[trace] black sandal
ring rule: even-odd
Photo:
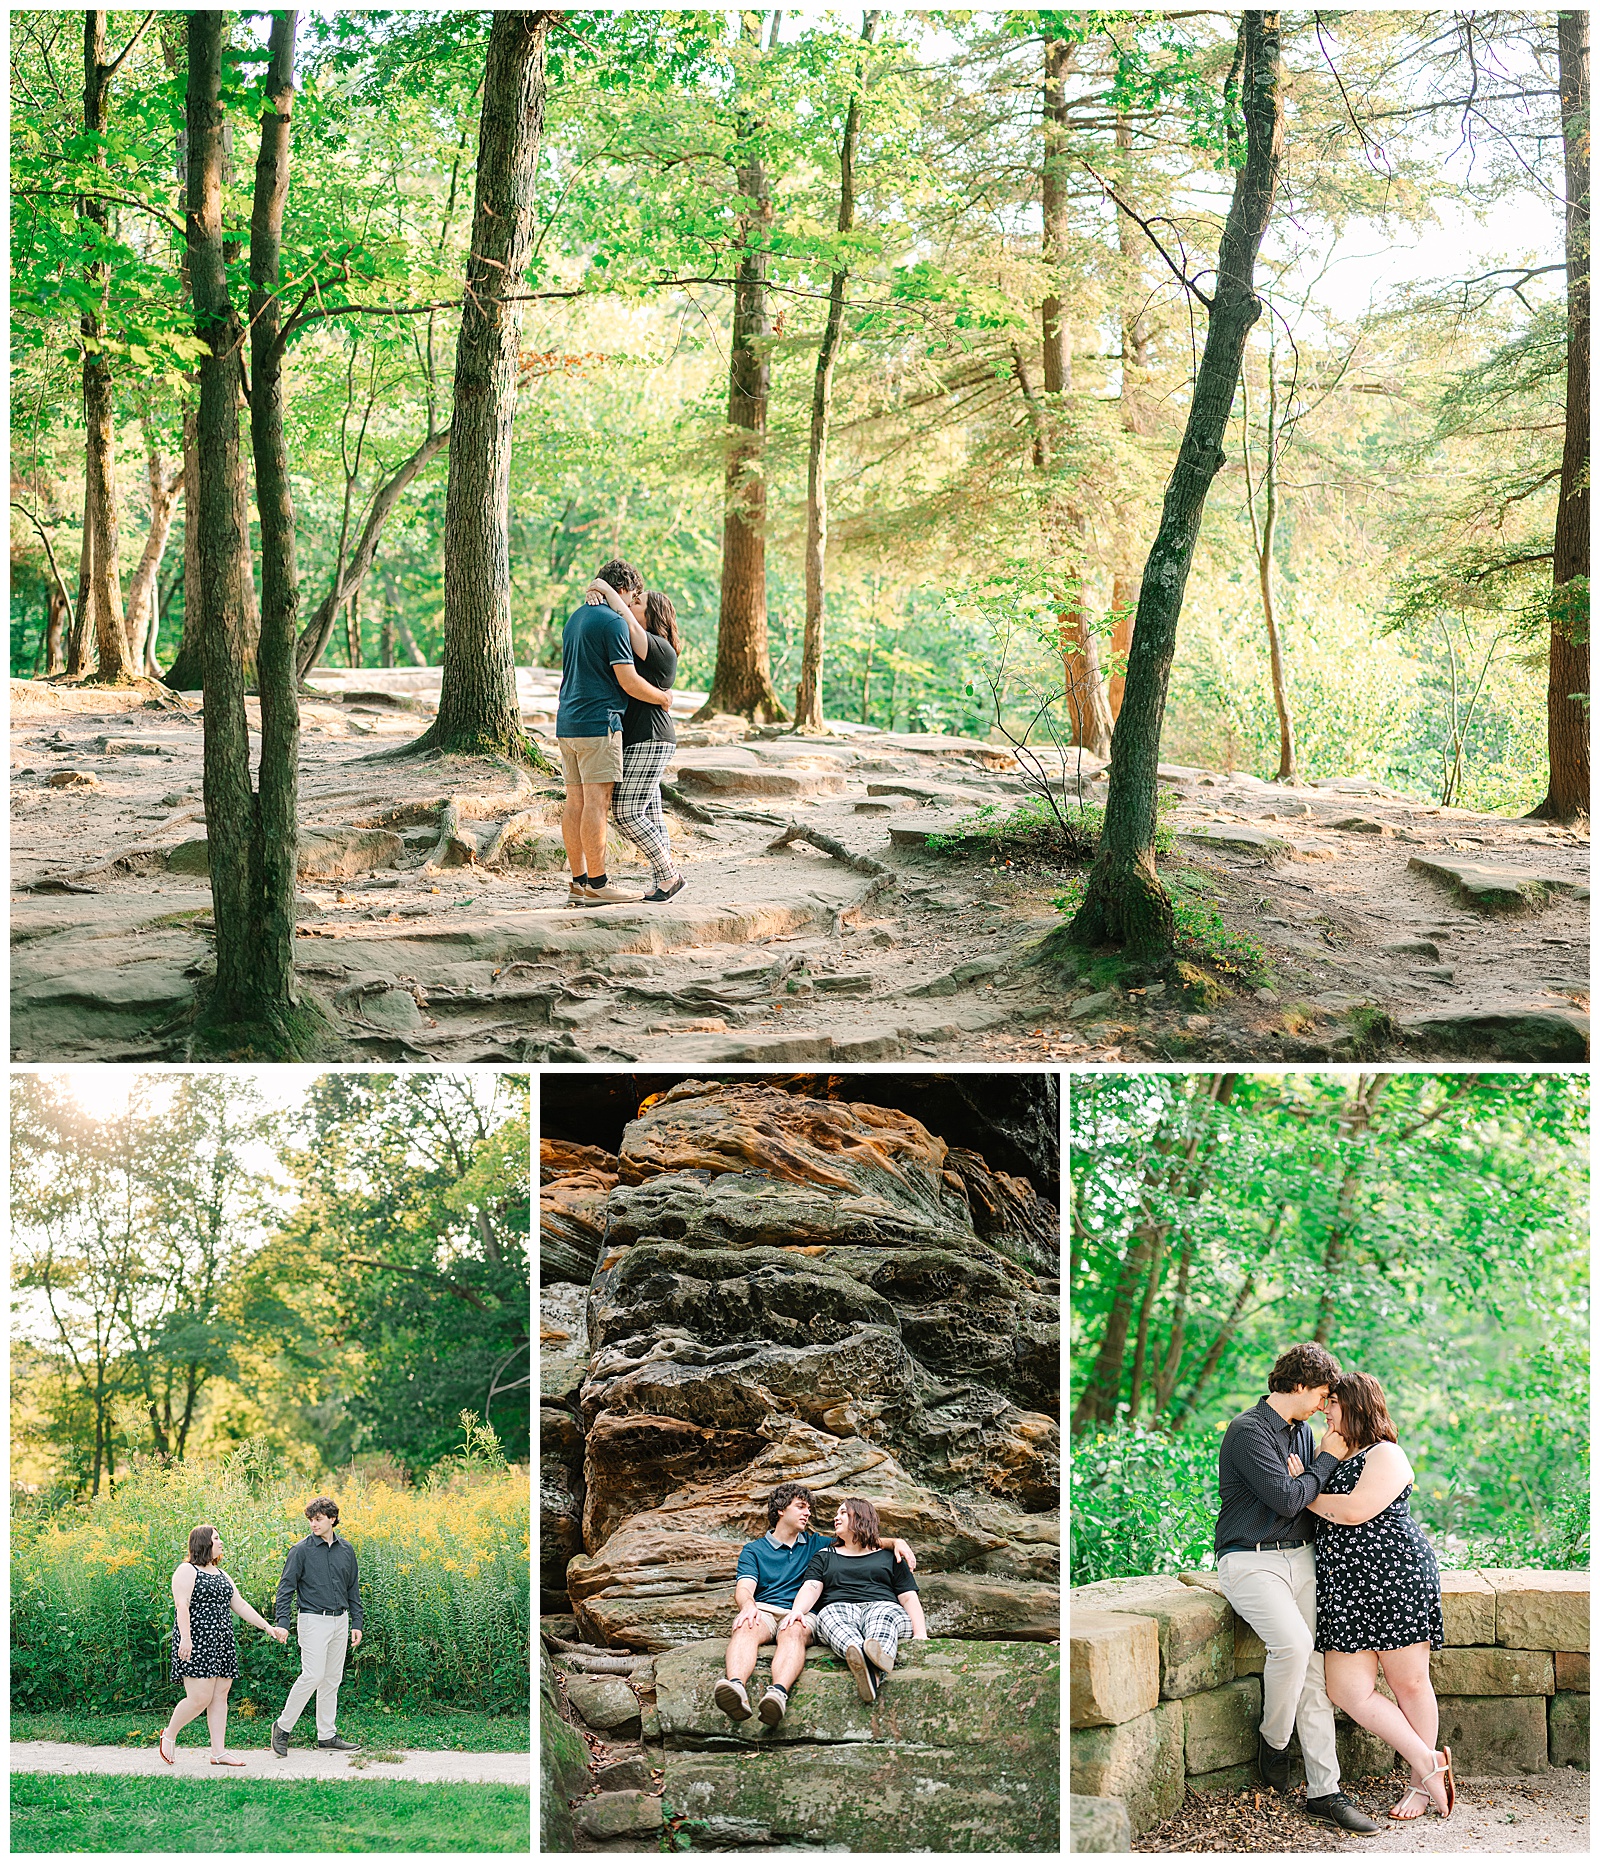
[[[683,890],[686,883],[685,878],[681,873],[673,886],[665,890],[658,888],[643,897],[642,903],[664,903],[675,897]]]

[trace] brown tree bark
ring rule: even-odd
[[[1297,782],[1296,748],[1275,605],[1274,568],[1276,526],[1279,512],[1279,464],[1281,427],[1275,341],[1268,348],[1266,446],[1259,519],[1249,453],[1250,402],[1247,370],[1241,369],[1243,471],[1265,626],[1268,638],[1270,676],[1280,739],[1277,781]]]
[[[787,719],[771,679],[765,572],[766,518],[765,442],[770,385],[766,236],[774,218],[769,179],[759,150],[751,145],[761,126],[744,118],[739,139],[744,146],[736,171],[738,193],[751,203],[739,226],[743,253],[736,276],[730,356],[728,426],[718,646],[711,690],[696,719],[726,712],[767,723]],[[751,15],[741,15],[746,38],[753,30]]]
[[[289,1052],[297,1046],[287,1017],[295,1004],[294,964],[299,716],[295,649],[299,598],[294,510],[284,431],[285,400],[279,286],[283,222],[289,185],[297,14],[291,11],[272,14],[266,94],[254,190],[250,245],[251,425],[257,509],[261,533],[262,594],[257,673],[261,713],[261,756],[250,855],[250,877],[253,908],[249,942],[254,969],[250,1008]]]
[[[1565,229],[1568,329],[1564,447],[1554,537],[1547,709],[1548,791],[1532,817],[1571,823],[1590,811],[1589,691],[1590,363],[1590,105],[1588,11],[1567,9],[1557,15],[1558,67],[1565,170]]]
[[[1048,38],[1045,43],[1045,70],[1043,100],[1044,157],[1041,182],[1042,226],[1042,257],[1048,280],[1041,308],[1044,389],[1047,396],[1062,396],[1070,386],[1070,333],[1059,288],[1068,235],[1067,120],[1065,81],[1077,48],[1069,41]]]
[[[92,596],[95,528],[91,518],[91,499],[86,485],[81,533],[79,575],[76,601],[68,637],[66,670],[69,676],[79,676],[87,672],[90,664],[90,643],[93,637]]]
[[[473,227],[456,355],[451,448],[445,519],[445,624],[440,707],[433,725],[406,751],[503,756],[525,764],[534,757],[520,718],[510,610],[509,465],[517,386],[522,289],[534,231],[534,184],[543,126],[547,35],[554,13],[506,11],[493,14],[484,78]]]
[[[199,481],[198,402],[188,402],[183,411],[183,452],[184,564],[182,585],[184,594],[183,628],[176,654],[162,681],[176,691],[192,691],[204,686],[203,652],[205,597],[199,558]],[[187,289],[187,263],[184,270]]]
[[[1271,211],[1282,151],[1279,12],[1250,9],[1242,17],[1243,99],[1249,144],[1222,236],[1205,344],[1179,455],[1167,488],[1160,525],[1143,574],[1121,708],[1113,740],[1105,821],[1084,900],[1065,934],[1078,947],[1120,946],[1133,956],[1165,958],[1172,949],[1174,915],[1155,868],[1156,774],[1166,697],[1183,600],[1208,490],[1225,457],[1222,447],[1248,332],[1262,311],[1253,283],[1255,260]]]
[[[68,616],[68,601],[60,587],[52,586],[49,592],[44,643],[45,675],[49,677],[62,672],[65,661],[65,633]]]
[[[119,519],[115,467],[115,396],[109,357],[104,347],[108,268],[103,260],[92,257],[86,268],[86,282],[99,301],[97,308],[83,310],[79,323],[83,342],[82,387],[86,437],[86,551],[90,556],[89,598],[99,681],[124,684],[139,671],[130,650],[124,612],[119,560]],[[93,160],[101,169],[107,165],[104,149],[111,78],[139,35],[116,61],[107,61],[106,12],[90,10],[84,14],[84,122],[86,134],[99,140]],[[84,198],[78,210],[91,246],[109,238],[109,207],[103,199]]]
[[[220,11],[199,11],[188,15],[188,152],[187,245],[197,334],[208,349],[199,366],[199,405],[196,428],[198,472],[193,508],[206,613],[203,637],[203,787],[218,966],[207,1016],[224,1025],[246,1023],[254,1011],[251,856],[255,810],[245,706],[241,588],[244,559],[235,489],[239,474],[237,396],[243,330],[229,296],[222,241],[223,143],[221,68],[228,23]]]
[[[1379,1102],[1392,1076],[1376,1075],[1358,1078],[1338,1123],[1342,1154],[1334,1218],[1325,1237],[1322,1267],[1322,1286],[1313,1341],[1326,1347],[1339,1298],[1338,1276],[1356,1228],[1355,1201],[1370,1156],[1363,1142]]]
[[[1118,572],[1114,575],[1112,593],[1113,624],[1110,644],[1112,665],[1108,680],[1108,700],[1114,724],[1120,712],[1125,682],[1124,669],[1131,644],[1134,616],[1137,606],[1139,589],[1138,578]]]
[[[316,666],[328,644],[339,609],[358,594],[371,567],[388,517],[408,486],[450,442],[450,429],[429,434],[413,454],[401,463],[374,495],[355,551],[346,562],[301,635],[297,648],[297,671],[303,681]],[[386,612],[385,627],[391,629],[390,648],[392,657],[392,626]]]
[[[849,273],[843,266],[832,272],[828,311],[818,355],[813,393],[808,461],[805,563],[806,602],[801,670],[795,709],[795,726],[817,730],[823,729],[822,684],[825,626],[825,589],[828,511],[827,500],[827,454],[831,417],[834,373],[844,334],[844,311]],[[849,233],[854,225],[855,168],[860,122],[859,96],[850,96],[840,147],[839,233]],[[861,39],[870,44],[875,36],[881,12],[865,12]]]
[[[156,636],[159,625],[158,589],[160,568],[168,542],[183,481],[183,466],[167,457],[148,420],[144,424],[151,519],[141,559],[128,588],[127,625],[134,666],[142,672],[160,676],[155,661]]]

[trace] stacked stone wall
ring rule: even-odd
[[[1228,1793],[1253,1784],[1265,1653],[1259,1638],[1228,1606],[1214,1572],[1105,1580],[1070,1592],[1072,1849],[1113,1850],[1179,1811],[1186,1792]],[[1440,1735],[1462,1776],[1501,1776],[1588,1765],[1589,1573],[1486,1569],[1443,1572],[1445,1647],[1432,1653],[1430,1668],[1440,1710]],[[1396,1761],[1388,1745],[1336,1712],[1340,1770],[1347,1779],[1388,1772]],[[1291,1743],[1295,1783],[1303,1780],[1297,1741]]]

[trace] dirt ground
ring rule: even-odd
[[[324,674],[303,712],[301,974],[342,1032],[328,1058],[464,1061],[869,1061],[928,1055],[945,1061],[1442,1059],[1579,1060],[1586,1056],[1589,952],[1587,834],[1424,806],[1357,780],[1285,788],[1242,775],[1162,767],[1177,845],[1162,867],[1177,896],[1211,901],[1268,953],[1271,986],[1235,988],[1201,1010],[1168,989],[1073,984],[1034,961],[1065,876],[927,850],[926,837],[1027,793],[1009,752],[982,742],[847,729],[821,739],[723,721],[681,730],[667,815],[688,885],[668,906],[569,907],[559,835],[560,784],[483,761],[373,761],[423,729],[438,694],[436,669]],[[15,1060],[181,1059],[184,1023],[211,960],[197,701],[146,685],[123,693],[18,680],[11,685],[12,1035]],[[553,728],[553,675],[523,673],[524,721],[546,738]],[[817,830],[868,864],[855,867],[804,840],[772,846],[788,825]],[[631,891],[649,891],[648,873],[620,840],[607,863]],[[1086,757],[1079,775],[1086,800],[1104,799],[1102,768]]]
[[[1199,1798],[1191,1792],[1180,1814],[1134,1842],[1134,1852],[1265,1854],[1293,1855],[1329,1851],[1366,1855],[1376,1852],[1445,1855],[1507,1854],[1517,1852],[1586,1853],[1591,1849],[1590,1774],[1566,1766],[1538,1775],[1503,1778],[1459,1778],[1456,1808],[1448,1822],[1433,1815],[1408,1823],[1390,1823],[1384,1812],[1399,1800],[1404,1785],[1403,1768],[1386,1780],[1366,1780],[1344,1789],[1385,1827],[1374,1835],[1349,1834],[1310,1822],[1303,1814],[1299,1795],[1281,1800],[1268,1791],[1242,1793],[1231,1799]]]

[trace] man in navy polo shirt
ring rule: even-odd
[[[750,1718],[752,1711],[746,1687],[763,1644],[777,1643],[771,1662],[772,1681],[756,1711],[764,1724],[776,1727],[787,1710],[789,1690],[801,1674],[817,1622],[814,1612],[779,1633],[778,1623],[793,1606],[812,1555],[834,1543],[831,1535],[809,1531],[813,1497],[803,1485],[789,1481],[777,1486],[768,1499],[769,1532],[742,1547],[736,1569],[736,1616],[728,1644],[724,1675],[713,1691],[717,1707],[735,1722]],[[916,1558],[904,1541],[896,1539],[884,1542],[914,1571]]]

